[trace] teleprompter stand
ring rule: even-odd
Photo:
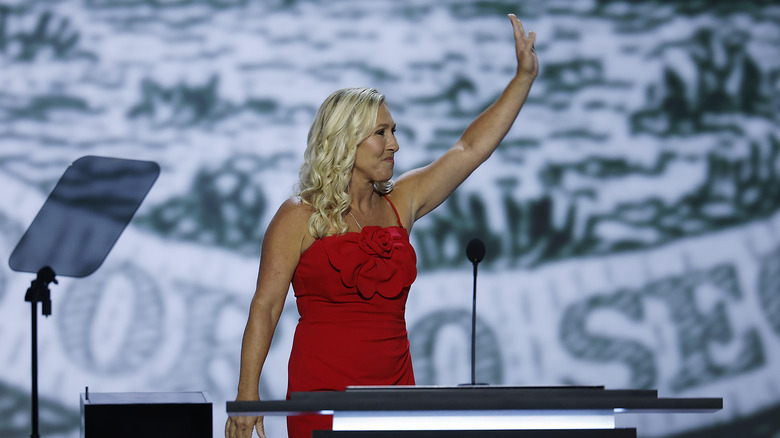
[[[42,315],[51,316],[50,282],[57,284],[56,275],[83,277],[90,275],[101,265],[158,177],[160,170],[155,162],[91,156],[85,156],[72,163],[66,170],[14,250],[9,260],[9,265],[13,271],[37,273],[37,277],[26,292],[25,300],[31,303],[32,369],[32,438],[39,438],[37,323],[37,304],[42,302]]]

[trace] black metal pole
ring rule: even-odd
[[[32,429],[31,438],[39,438],[39,411],[38,388],[38,374],[37,321],[37,300],[32,300],[31,305],[32,310],[31,317],[32,345],[32,413],[31,417]]]
[[[32,392],[31,396],[32,402],[31,423],[32,429],[31,438],[39,438],[39,409],[38,376],[37,315],[37,303],[42,302],[42,314],[48,317],[51,313],[51,306],[50,291],[48,287],[51,282],[58,284],[55,272],[49,266],[45,266],[38,271],[37,279],[33,280],[25,295],[25,301],[31,302],[31,333],[32,337],[31,342],[32,349],[31,356],[32,362],[31,366],[32,388]]]
[[[472,386],[476,385],[476,305],[477,283],[477,265],[485,257],[485,244],[479,239],[475,238],[470,241],[467,246],[466,251],[467,258],[473,263],[473,292],[472,315],[471,357],[471,384]]]
[[[471,384],[476,386],[476,379],[475,375],[476,371],[476,352],[475,354],[476,347],[476,314],[477,274],[477,263],[473,263],[474,276],[473,285],[473,294],[472,317],[471,351]]]

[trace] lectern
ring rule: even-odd
[[[636,429],[615,429],[615,415],[620,413],[655,412],[713,412],[722,409],[722,398],[659,398],[656,390],[608,390],[601,386],[526,387],[476,386],[441,387],[436,386],[352,387],[342,392],[314,392],[292,393],[288,401],[227,402],[227,411],[230,416],[249,415],[333,415],[333,431],[314,433],[315,437],[431,437],[570,437],[636,437]]]

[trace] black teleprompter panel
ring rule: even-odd
[[[212,404],[208,399],[207,395],[201,392],[173,392],[171,393],[90,393],[88,399],[85,394],[81,394],[81,438],[139,438],[212,438]]]

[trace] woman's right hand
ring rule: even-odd
[[[225,438],[251,438],[253,429],[256,429],[257,435],[261,438],[267,438],[264,432],[263,419],[262,415],[258,417],[242,416],[229,416],[226,423],[225,430]]]

